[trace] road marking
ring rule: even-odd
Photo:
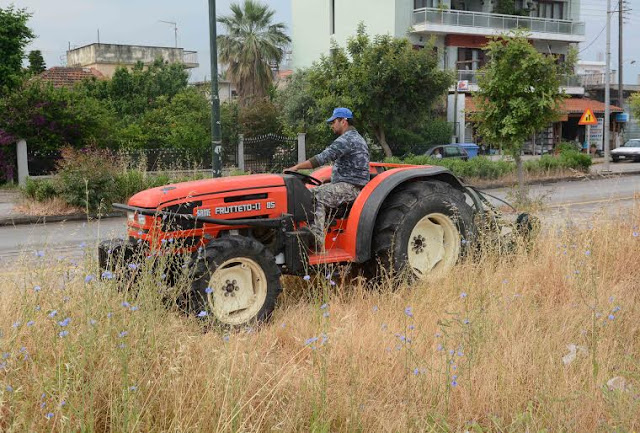
[[[634,195],[633,196],[614,198],[603,199],[599,200],[595,200],[580,202],[572,202],[556,204],[547,206],[547,208],[554,208],[586,205],[619,201],[634,200],[638,198]]]

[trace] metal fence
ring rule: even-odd
[[[298,139],[275,134],[268,134],[250,138],[241,138],[239,145],[239,157],[243,160],[238,163],[239,168],[253,173],[280,172],[284,169],[292,166],[296,164],[298,160]]]
[[[227,144],[223,146],[222,162],[224,168],[231,170],[235,168],[253,173],[279,172],[288,167],[295,165],[300,159],[304,160],[304,133],[297,137],[290,137],[274,134],[268,134],[250,138],[241,138],[237,144]],[[125,167],[145,171],[173,171],[210,170],[212,166],[212,148],[199,150],[185,149],[152,148],[148,149],[122,150],[110,152],[111,157]],[[60,151],[49,151],[27,150],[27,156],[29,176],[38,176],[49,175],[56,172],[58,162],[62,157]]]

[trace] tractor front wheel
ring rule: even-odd
[[[230,236],[214,240],[208,244],[197,262],[192,287],[192,300],[193,310],[198,314],[202,311],[213,316],[216,321],[225,326],[237,327],[267,320],[275,308],[276,300],[282,289],[279,281],[280,271],[271,252],[261,243],[253,239],[240,236]]]
[[[378,217],[374,231],[373,246],[374,257],[377,262],[394,273],[409,271],[412,277],[419,278],[431,273],[439,273],[448,271],[455,265],[473,236],[473,210],[466,202],[463,193],[444,182],[434,180],[410,183],[394,193],[385,201]]]

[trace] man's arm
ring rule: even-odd
[[[291,171],[296,171],[300,169],[310,169],[319,167],[335,160],[349,150],[349,142],[341,136],[337,139],[327,148],[319,154],[305,161],[287,169]]]

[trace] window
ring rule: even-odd
[[[458,70],[477,70],[484,66],[486,62],[485,55],[484,51],[480,49],[474,48],[470,48],[458,47],[458,58],[456,64]]]
[[[564,12],[564,2],[558,1],[554,1],[540,0],[537,5],[535,15],[540,18],[561,19],[565,19]]]
[[[461,156],[461,154],[459,148],[454,146],[446,146],[444,152],[444,156],[447,157],[456,157]]]
[[[438,7],[439,3],[439,0],[414,0],[414,9],[429,8],[434,8]]]

